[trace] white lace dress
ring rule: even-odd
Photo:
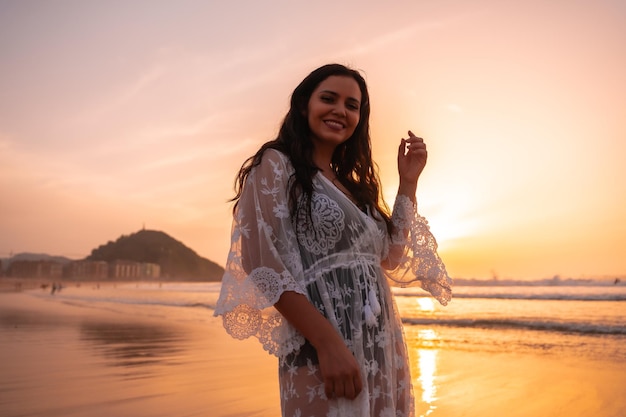
[[[394,206],[392,219],[397,231],[391,238],[385,230],[385,223],[362,211],[324,176],[314,176],[311,220],[304,213],[291,222],[288,201],[288,188],[293,169],[287,157],[276,150],[267,150],[260,165],[253,169],[246,183],[234,217],[231,245],[215,315],[222,315],[226,331],[238,340],[255,336],[267,351],[278,357],[282,412],[287,417],[341,416],[403,417],[415,415],[409,367],[400,319],[387,281],[401,285],[418,284],[445,305],[451,298],[450,280],[436,250],[436,243],[424,219],[418,215],[412,202],[406,196],[398,196]],[[355,400],[326,398],[315,350],[273,307],[285,290],[304,294],[340,333],[360,364],[364,389]],[[380,263],[392,254],[399,265],[394,271],[383,270]]]

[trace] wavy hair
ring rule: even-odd
[[[311,132],[306,115],[310,98],[319,84],[331,76],[344,76],[353,78],[358,84],[361,94],[360,117],[359,122],[350,138],[337,146],[332,156],[331,167],[340,183],[349,191],[360,207],[369,207],[375,215],[380,215],[385,222],[389,233],[392,228],[388,208],[384,201],[376,166],[371,157],[371,142],[369,130],[370,102],[366,82],[358,71],[339,64],[327,64],[314,70],[296,87],[291,96],[290,108],[281,125],[277,138],[262,145],[260,149],[243,163],[236,178],[235,185],[236,196],[230,201],[235,201],[235,209],[241,196],[245,182],[252,169],[260,163],[266,149],[274,149],[288,155],[295,171],[290,181],[289,190],[290,217],[294,220],[300,209],[306,208],[309,218],[311,210],[311,200],[313,189],[312,178],[320,170],[313,162],[313,143],[311,139]],[[305,197],[302,202],[298,198],[302,193]]]

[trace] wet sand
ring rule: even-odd
[[[226,337],[219,321],[213,318],[209,310],[199,311],[200,325],[161,317],[145,317],[95,308],[78,307],[57,302],[53,299],[35,299],[22,293],[0,294],[0,416],[88,417],[105,416],[268,416],[280,414],[275,361],[250,341],[237,343]]]
[[[5,292],[0,294],[0,413],[2,417],[141,416],[205,416],[218,417],[280,416],[276,361],[252,341],[235,341],[226,335],[219,319],[212,318],[212,310],[199,308],[192,318],[179,315],[174,308],[156,308],[149,314],[137,314],[133,307],[100,305],[93,307],[62,302],[52,297],[35,297],[23,292]],[[626,401],[623,394],[626,383],[626,364],[586,360],[574,357],[508,352],[498,354],[447,349],[440,347],[416,349],[417,328],[410,326],[407,330],[418,415],[449,417],[583,416],[616,417],[626,415]]]

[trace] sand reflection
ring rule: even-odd
[[[169,365],[177,363],[177,359],[182,351],[182,335],[179,331],[163,326],[141,323],[89,322],[81,323],[80,332],[81,340],[95,344],[96,350],[106,358],[106,364],[110,366],[123,367],[128,369],[130,374],[137,376],[142,371],[132,368],[139,368],[143,367],[153,369],[146,366],[160,364]]]

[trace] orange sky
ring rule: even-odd
[[[428,218],[440,244],[440,253],[453,277],[539,278],[626,275],[626,259],[626,135],[626,3],[619,1],[341,1],[249,1],[233,2],[173,1],[0,2],[0,258],[24,251],[83,257],[100,244],[145,227],[164,231],[201,254],[223,265],[229,245],[230,205],[234,175],[244,159],[275,134],[293,88],[312,69],[330,61],[361,68],[370,86],[374,156],[380,166],[386,197],[392,201],[397,183],[394,161],[398,139],[410,129],[427,139],[430,160],[418,189],[420,212]]]

